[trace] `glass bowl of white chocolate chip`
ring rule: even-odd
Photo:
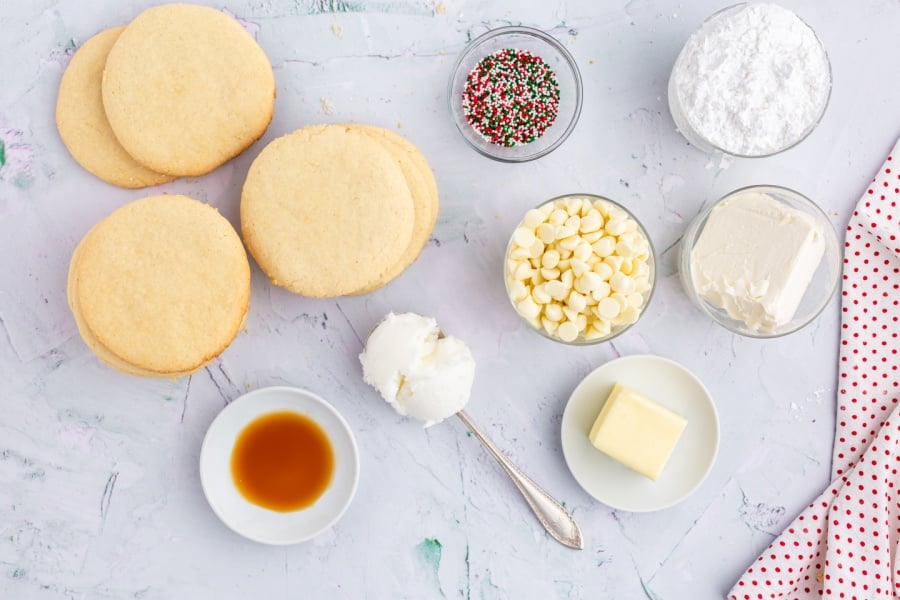
[[[507,247],[504,272],[507,294],[515,310],[535,331],[554,341],[575,345],[588,345],[608,341],[624,332],[637,322],[652,296],[655,280],[655,255],[650,239],[640,222],[623,206],[607,198],[590,194],[570,194],[554,198],[528,211],[513,233]]]
[[[789,188],[771,185],[757,185],[738,189],[724,196],[700,214],[688,227],[681,241],[680,273],[683,286],[689,297],[718,324],[735,333],[753,338],[773,338],[793,333],[813,321],[831,300],[839,283],[842,260],[840,244],[836,231],[825,213],[809,198]]]

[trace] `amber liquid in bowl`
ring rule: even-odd
[[[332,479],[335,461],[332,446],[326,434],[318,424],[308,417],[291,411],[280,411],[261,416],[252,421],[238,434],[231,458],[231,474],[237,489],[251,503],[277,512],[291,512],[309,507],[325,492]]]

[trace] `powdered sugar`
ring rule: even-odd
[[[792,146],[808,134],[818,121],[827,103],[831,82],[829,63],[825,51],[812,29],[791,11],[774,4],[744,4],[727,9],[711,17],[689,38],[677,60],[670,81],[669,98],[676,123],[692,142],[691,130],[718,148],[732,154],[748,156],[768,155]]]

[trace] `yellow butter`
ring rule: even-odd
[[[616,383],[592,426],[589,437],[593,446],[630,468],[655,481],[663,470],[687,423],[685,418],[665,408],[626,386]]]

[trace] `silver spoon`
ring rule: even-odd
[[[499,463],[521,493],[539,521],[552,537],[567,547],[579,550],[583,548],[583,541],[581,532],[575,521],[557,501],[528,477],[514,464],[506,457],[471,419],[463,409],[456,414]]]
[[[499,463],[518,489],[542,525],[552,537],[567,547],[579,550],[583,548],[583,540],[581,532],[574,520],[561,505],[539,486],[528,477],[504,455],[472,420],[464,410],[460,410],[456,414]],[[444,338],[445,334],[439,329],[438,338]]]

